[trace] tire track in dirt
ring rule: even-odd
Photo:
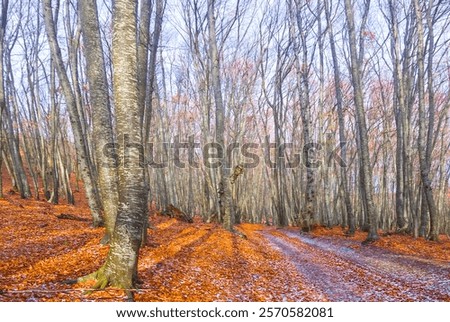
[[[305,243],[318,246],[322,249],[331,251],[363,268],[368,267],[373,271],[382,276],[398,284],[411,288],[411,295],[422,297],[427,294],[424,299],[416,299],[430,301],[434,300],[443,301],[450,301],[450,263],[445,261],[437,261],[414,256],[403,255],[384,249],[374,246],[363,246],[357,241],[326,238],[309,238],[287,230],[286,234],[290,237],[296,238]]]
[[[418,261],[398,261],[386,255],[383,259],[376,258],[380,251],[371,255],[369,250],[362,255],[355,252],[352,248],[333,245],[319,238],[311,238],[287,231],[272,230],[261,233],[271,245],[291,261],[310,284],[325,294],[329,300],[334,301],[450,301],[450,293],[448,286],[448,270],[443,266],[425,268],[426,263]],[[429,278],[420,279],[427,271],[431,274]],[[410,270],[409,266],[416,268]]]

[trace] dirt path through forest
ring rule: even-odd
[[[450,263],[442,261],[435,261],[422,258],[398,254],[373,246],[363,246],[357,241],[308,236],[287,230],[265,230],[260,232],[269,242],[272,247],[280,252],[293,263],[306,282],[318,292],[322,292],[329,301],[450,301]]]

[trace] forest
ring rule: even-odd
[[[307,301],[450,301],[450,2],[445,0],[95,0],[1,0],[0,31],[0,301]]]

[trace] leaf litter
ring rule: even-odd
[[[140,282],[135,293],[135,301],[378,301],[450,301],[450,241],[444,237],[440,243],[396,235],[387,236],[370,246],[361,246],[364,234],[358,232],[355,237],[347,238],[337,227],[331,230],[319,228],[309,235],[302,235],[295,228],[279,229],[258,224],[243,224],[236,226],[247,238],[225,230],[218,225],[202,223],[197,217],[191,225],[153,212],[150,217],[149,242],[141,250],[138,269]],[[82,192],[77,192],[77,206],[49,204],[45,201],[22,200],[16,194],[0,200],[0,301],[123,301],[125,297],[123,290],[109,289],[86,295],[92,283],[68,285],[62,282],[90,273],[102,265],[108,252],[108,246],[99,245],[104,232],[103,228],[92,228],[89,222],[57,219],[57,215],[63,213],[90,220],[89,211]]]

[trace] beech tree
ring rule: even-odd
[[[57,40],[57,31],[53,15],[52,4],[52,0],[42,0],[43,11],[46,33],[53,61],[55,62],[55,66],[60,84],[62,88],[69,113],[77,153],[77,157],[81,168],[81,173],[93,220],[93,226],[99,226],[103,224],[100,201],[95,184],[92,161],[87,142],[87,137],[83,129],[84,125],[80,116],[79,109],[77,106],[76,97],[68,76],[61,52],[60,46]],[[73,84],[75,88],[79,84]]]
[[[231,190],[229,178],[230,176],[230,170],[226,154],[225,135],[225,106],[223,102],[220,75],[220,66],[219,55],[217,45],[217,41],[215,17],[215,0],[208,0],[208,13],[209,41],[209,54],[211,62],[211,70],[212,86],[214,95],[216,124],[216,141],[222,152],[222,158],[219,175],[218,192],[219,197],[218,198],[220,213],[223,218],[224,227],[229,230],[233,230],[234,220],[232,210]]]
[[[93,137],[95,141],[95,153],[98,175],[99,194],[103,205],[103,217],[105,222],[106,234],[103,240],[104,243],[108,242],[114,230],[118,206],[117,169],[115,160],[105,160],[106,156],[104,152],[105,147],[111,146],[115,141],[112,120],[112,109],[108,93],[108,85],[102,44],[101,39],[97,6],[95,1],[80,0],[78,4],[79,8],[80,20],[83,36],[84,48],[86,60],[86,68],[89,85],[89,91],[90,103],[93,110]]]
[[[103,288],[109,285],[129,290],[134,287],[137,280],[137,269],[139,249],[141,245],[142,233],[148,210],[146,195],[145,175],[143,163],[141,109],[139,105],[138,85],[137,42],[136,38],[137,22],[136,11],[138,1],[116,0],[113,7],[113,34],[112,49],[113,77],[113,92],[116,116],[115,120],[118,143],[118,193],[117,216],[110,244],[110,249],[104,264],[99,270],[82,279],[93,279],[98,280],[94,288]]]
[[[10,165],[14,180],[14,184],[19,191],[22,198],[27,198],[31,197],[31,193],[21,155],[19,143],[19,134],[17,130],[18,126],[16,120],[11,111],[12,107],[10,102],[7,98],[9,94],[5,87],[5,81],[4,77],[5,73],[4,68],[4,61],[3,59],[5,51],[5,37],[8,18],[9,1],[2,1],[0,35],[0,107],[0,126],[4,126],[5,130],[5,134],[0,136],[0,137],[5,139],[11,160]],[[3,139],[0,145],[0,155],[3,147]],[[0,165],[2,164],[3,156],[0,156]]]
[[[342,160],[342,164],[340,168],[340,172],[342,184],[342,190],[348,224],[348,228],[347,235],[354,235],[356,228],[355,218],[348,185],[347,172],[347,137],[345,131],[344,110],[344,104],[342,90],[341,74],[338,59],[338,55],[336,47],[333,25],[331,19],[331,12],[328,0],[324,1],[324,6],[331,53],[333,65],[334,86],[335,90],[336,108],[338,116],[339,138],[341,147],[340,156]]]
[[[2,168],[3,160],[2,150],[3,148],[3,130],[2,132],[3,124],[3,112],[6,107],[6,103],[4,83],[3,76],[4,71],[3,66],[4,39],[6,28],[7,21],[8,1],[2,1],[1,21],[0,32],[0,169]],[[0,174],[0,197],[3,198],[3,192],[2,177]]]
[[[429,176],[430,166],[430,161],[432,147],[431,139],[427,139],[431,134],[427,135],[425,110],[425,69],[424,65],[425,53],[425,46],[422,8],[417,0],[414,0],[414,12],[417,25],[417,62],[418,72],[417,76],[418,96],[418,114],[419,121],[418,146],[420,170],[423,196],[422,203],[423,210],[422,225],[422,235],[428,235],[427,230],[427,214],[429,213],[431,226],[430,231],[430,238],[433,240],[438,240],[438,232],[437,211],[432,190],[431,180]],[[430,118],[431,122],[428,122],[429,131],[432,131],[433,118],[433,114],[432,110],[434,105],[432,89],[432,76],[429,80],[429,85],[432,90],[428,92],[429,98]],[[434,42],[432,28],[429,29],[429,68],[432,68]],[[434,3],[432,0],[430,6]]]
[[[374,204],[373,197],[373,193],[372,172],[370,164],[369,144],[367,123],[365,115],[362,82],[362,56],[358,55],[356,43],[356,36],[353,7],[350,0],[345,0],[345,8],[346,22],[349,35],[349,40],[350,58],[352,81],[355,110],[355,118],[357,126],[357,130],[359,150],[361,185],[363,193],[362,197],[369,222],[369,234],[366,240],[370,242],[378,239],[378,220],[377,211]],[[370,0],[365,0],[365,12],[363,16],[363,25],[362,30],[364,30],[366,17],[370,7]],[[361,41],[359,50],[362,54],[364,44]]]

